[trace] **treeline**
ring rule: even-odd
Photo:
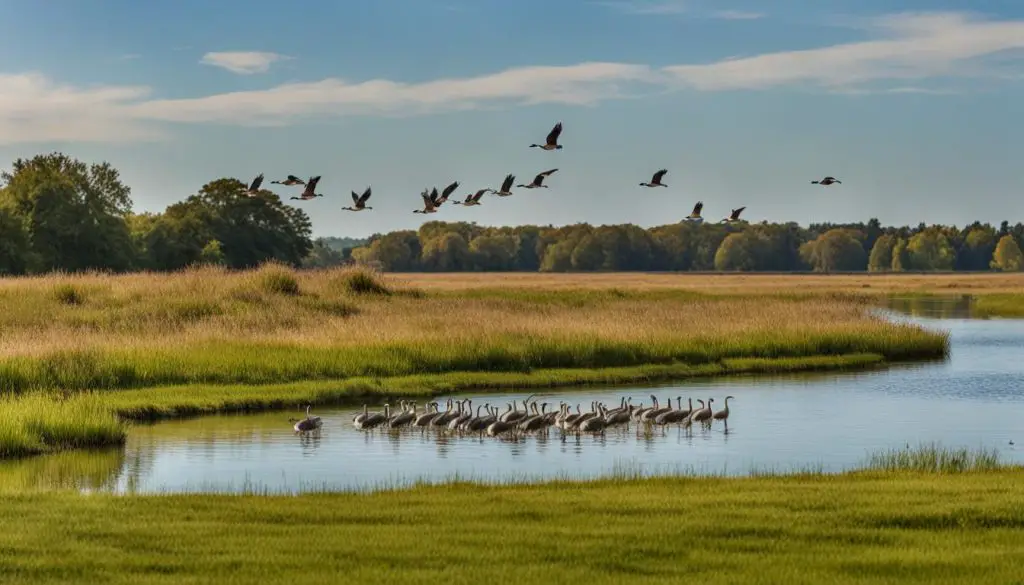
[[[387,271],[714,271],[946,271],[1021,270],[1024,224],[1003,222],[998,228],[977,222],[962,229],[947,226],[883,227],[876,218],[865,223],[849,224],[813,224],[805,228],[794,223],[725,225],[682,222],[645,229],[630,224],[595,226],[583,224],[560,227],[521,226],[515,227],[483,227],[468,223],[427,222],[416,231],[398,231],[370,237],[366,245],[350,250],[352,260],[375,264]]]
[[[300,209],[284,204],[276,194],[264,190],[254,197],[242,196],[243,182],[225,177],[206,184],[197,193],[159,213],[131,213],[130,189],[121,182],[117,170],[106,163],[88,165],[58,152],[15,161],[10,171],[0,173],[0,274],[27,274],[61,270],[173,270],[197,264],[217,264],[232,268],[249,268],[272,259],[295,266],[327,267],[355,261],[374,264],[387,271],[819,271],[1022,270],[1023,224],[993,226],[976,222],[961,229],[950,226],[882,227],[877,219],[855,224],[694,224],[685,221],[646,229],[634,225],[485,227],[470,223],[425,222],[419,229],[372,235],[369,239],[325,238],[312,241],[310,218]]]
[[[129,188],[121,182],[118,171],[106,163],[88,165],[58,152],[15,161],[11,170],[0,175],[0,274],[27,274],[54,271],[106,270],[119,272],[134,270],[173,270],[196,264],[219,264],[234,268],[252,267],[271,259],[297,266],[310,256],[313,249],[310,220],[303,210],[286,205],[269,190],[250,198],[239,193],[246,186],[236,179],[218,179],[203,186],[198,193],[168,207],[163,213],[132,214]]]

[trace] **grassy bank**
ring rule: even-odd
[[[734,358],[783,358],[860,353],[879,354],[889,361],[941,357],[947,348],[944,336],[866,317],[861,304],[849,297],[786,294],[773,296],[711,295],[684,289],[534,290],[471,291],[458,294],[377,281],[358,271],[295,273],[276,266],[252,272],[230,273],[209,269],[169,275],[77,276],[13,279],[0,282],[0,393],[44,389],[118,389],[180,384],[266,384],[307,380],[402,376],[459,371],[528,372],[537,369],[623,367],[654,364],[707,364]]]
[[[340,577],[351,582],[476,583],[515,579],[531,583],[677,583],[687,581],[706,583],[1013,583],[1020,579],[1024,556],[1024,472],[1020,468],[962,473],[863,472],[836,476],[808,475],[787,477],[631,479],[491,487],[457,484],[360,495],[254,496],[82,496],[61,493],[5,495],[0,522],[18,529],[0,531],[0,579],[5,583],[292,583],[296,580],[334,582]]]
[[[693,366],[682,364],[637,366],[620,368],[537,370],[528,373],[464,372],[385,378],[355,378],[344,380],[312,381],[265,385],[202,385],[172,386],[76,394],[68,398],[42,393],[0,399],[0,458],[25,456],[79,447],[100,447],[124,443],[127,431],[125,420],[137,421],[223,412],[293,408],[302,404],[335,405],[378,404],[403,398],[418,399],[461,392],[481,392],[534,388],[560,388],[589,385],[646,384],[698,377],[749,374],[781,374],[797,372],[855,369],[860,370],[885,363],[881,355],[873,354],[847,354],[843,355],[777,359],[739,358]]]

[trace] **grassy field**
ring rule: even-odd
[[[65,493],[15,493],[4,496],[0,522],[15,529],[0,531],[0,580],[4,583],[293,583],[297,582],[473,583],[515,580],[530,583],[841,583],[1020,583],[1024,555],[1024,469],[954,473],[896,471],[786,477],[621,479],[491,487],[457,484],[364,494],[327,494],[299,496],[83,496]]]

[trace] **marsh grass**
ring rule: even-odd
[[[816,297],[793,293],[774,297],[710,296],[683,290],[608,289],[438,292],[419,293],[405,285],[388,283],[366,268],[297,273],[275,264],[254,271],[234,273],[207,267],[175,274],[71,275],[0,280],[0,300],[6,308],[0,316],[0,393],[44,389],[117,389],[175,384],[263,384],[305,380],[402,376],[463,371],[528,372],[538,369],[621,367],[682,363],[698,365],[733,359],[776,359],[847,354],[878,354],[888,361],[942,357],[948,345],[945,335],[869,317],[855,297],[832,294]],[[66,304],[50,294],[56,285],[86,291],[83,304]]]
[[[65,398],[39,394],[32,394],[18,397],[0,398],[0,458],[20,457],[58,450],[115,446],[124,444],[127,434],[127,425],[119,419],[111,409],[91,396],[73,396]]]
[[[973,307],[974,314],[979,317],[991,317],[1024,318],[1024,294],[1018,293],[1016,294],[994,294],[978,297]]]
[[[947,474],[986,471],[991,471],[1001,467],[998,451],[984,448],[949,448],[937,443],[926,443],[913,447],[908,445],[903,448],[886,450],[870,454],[863,467],[868,470],[891,471],[903,471]]]
[[[81,496],[63,493],[16,493],[4,496],[0,523],[18,529],[0,531],[0,566],[5,583],[103,582],[140,584],[177,582],[294,583],[296,574],[310,581],[335,582],[341,574],[346,582],[473,583],[507,580],[513,573],[520,582],[593,583],[839,583],[1013,583],[1019,580],[1024,542],[1024,472],[1017,468],[951,475],[876,472],[833,476],[809,474],[785,477],[608,479],[590,482],[557,481],[533,485],[484,486],[462,482],[364,494],[312,494],[299,497],[266,495],[255,486],[250,495]]]

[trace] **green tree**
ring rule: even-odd
[[[605,257],[605,252],[601,241],[593,235],[585,235],[574,248],[571,256],[572,264],[572,269],[578,271],[596,271],[603,268]]]
[[[910,263],[909,254],[907,250],[907,242],[903,238],[899,238],[894,245],[892,253],[892,271],[897,272],[903,272],[910,269]]]
[[[470,249],[476,269],[484,271],[500,271],[509,270],[514,263],[516,255],[516,237],[508,235],[483,235],[473,239],[470,245]]]
[[[225,256],[222,250],[222,246],[218,240],[212,239],[204,246],[200,254],[199,261],[201,264],[210,265],[223,265],[225,262]]]
[[[345,261],[345,256],[341,249],[331,245],[329,241],[324,238],[319,238],[313,241],[313,245],[309,254],[303,259],[302,266],[306,268],[326,268],[343,265]]]
[[[908,240],[907,248],[912,268],[916,270],[936,271],[941,270],[952,270],[956,260],[956,255],[947,235],[938,229],[930,228],[916,234]]]
[[[723,271],[752,271],[757,269],[757,246],[760,240],[750,230],[729,234],[723,241],[715,254],[714,265],[716,270]]]
[[[22,274],[27,270],[26,262],[29,255],[29,245],[28,236],[21,222],[8,210],[0,208],[0,275],[17,275]]]
[[[456,231],[436,235],[424,243],[421,258],[421,264],[424,270],[433,271],[456,271],[471,270],[474,266],[474,260],[470,248],[462,234]]]
[[[57,152],[14,161],[11,171],[0,174],[5,185],[0,192],[0,204],[23,224],[29,245],[25,260],[29,270],[39,272],[58,269],[76,271],[89,269],[126,270],[132,267],[135,254],[125,219],[131,208],[130,190],[120,180],[118,171],[107,163],[87,165],[64,154]]]
[[[1010,233],[1001,237],[996,246],[991,265],[992,268],[1006,272],[1015,271],[1021,271],[1024,267],[1024,256],[1015,238]]]
[[[990,261],[996,246],[996,239],[995,230],[988,226],[979,226],[970,230],[964,239],[962,247],[957,255],[956,268],[960,270],[988,270]]]
[[[871,250],[868,261],[868,271],[873,272],[885,272],[893,269],[894,250],[897,240],[893,235],[885,234],[877,238]]]
[[[848,271],[865,270],[866,256],[860,241],[855,236],[853,231],[845,228],[839,228],[827,231],[816,239],[806,243],[800,248],[801,255],[807,263],[817,272]]]
[[[572,269],[572,255],[576,245],[571,240],[566,240],[546,246],[541,264],[539,268],[540,272],[566,272]]]

